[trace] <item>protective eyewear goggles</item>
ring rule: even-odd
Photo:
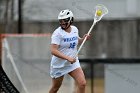
[[[62,22],[67,23],[70,21],[70,18],[65,18],[67,19],[61,19],[60,18],[59,23],[64,23]]]

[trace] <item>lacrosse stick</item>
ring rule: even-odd
[[[108,13],[108,10],[104,5],[100,4],[98,6],[97,4],[95,8],[96,12],[95,10],[94,20],[92,25],[89,30],[87,34],[88,36],[90,34],[94,26],[97,22],[101,20],[102,17]],[[87,38],[87,36],[86,36],[80,46],[77,52],[74,57],[75,59],[83,46]]]

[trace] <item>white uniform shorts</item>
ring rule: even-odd
[[[80,67],[80,65],[79,61],[77,62],[76,62],[70,65],[71,66],[67,66],[60,68],[55,68],[51,67],[50,70],[50,76],[53,78],[57,78],[69,73],[70,72],[74,70],[75,70],[75,69]]]

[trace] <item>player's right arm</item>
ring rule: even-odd
[[[71,63],[73,63],[77,60],[76,59],[65,55],[58,50],[59,46],[60,45],[55,44],[51,44],[51,54],[57,57],[67,60]]]

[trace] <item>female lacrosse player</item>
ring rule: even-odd
[[[73,13],[70,10],[66,9],[68,10],[63,10],[59,13],[58,18],[60,25],[53,33],[51,39],[51,52],[53,56],[52,55],[51,66],[50,74],[52,78],[52,86],[49,92],[50,93],[57,93],[61,85],[65,74],[69,74],[75,81],[77,84],[77,93],[85,93],[85,89],[86,83],[85,77],[83,71],[80,66],[79,62],[78,57],[74,58],[74,56],[77,51],[77,45],[81,43],[86,36],[87,36],[87,40],[88,40],[90,36],[88,35],[84,35],[83,38],[80,38],[78,34],[78,29],[74,26],[70,24],[72,24],[74,19],[73,17]]]

